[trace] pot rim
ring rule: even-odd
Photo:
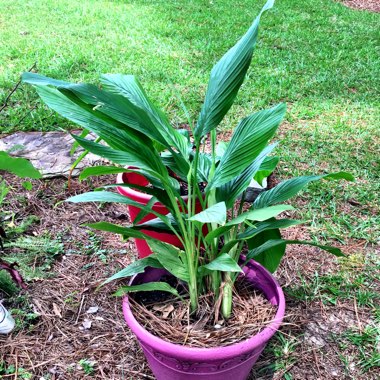
[[[121,195],[127,196],[133,198],[138,202],[143,204],[147,204],[150,200],[152,197],[151,195],[144,193],[128,187],[119,186],[118,185],[117,190]],[[122,172],[117,175],[116,184],[121,184],[125,183],[124,176],[126,176],[130,173],[126,172]],[[188,196],[182,196],[182,199],[186,202],[187,202]],[[159,202],[155,203],[158,204],[162,204]]]
[[[199,356],[204,361],[210,360],[212,361],[235,357],[252,351],[265,343],[274,335],[280,326],[285,313],[285,298],[282,289],[276,280],[268,270],[258,263],[251,260],[247,265],[248,269],[256,269],[263,273],[267,279],[271,282],[271,286],[275,289],[278,297],[277,311],[274,317],[268,326],[264,328],[261,332],[241,342],[226,346],[220,347],[201,348],[184,346],[166,341],[150,333],[141,325],[136,320],[130,308],[127,295],[123,299],[123,312],[125,320],[132,331],[142,343],[150,346],[158,351],[166,353],[175,357],[190,360],[199,360]]]

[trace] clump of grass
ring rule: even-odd
[[[356,362],[364,374],[365,373],[376,368],[380,368],[380,354],[379,350],[380,340],[380,330],[379,325],[366,325],[363,329],[353,328],[347,330],[343,333],[334,337],[339,341],[341,350],[345,351],[353,345],[357,349],[355,350]]]

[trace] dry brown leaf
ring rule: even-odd
[[[53,303],[53,310],[54,314],[60,318],[62,318],[62,312],[58,305],[55,303]]]
[[[171,304],[165,304],[163,305],[156,305],[152,308],[156,311],[158,311],[162,313],[162,318],[164,319],[168,318],[168,317],[174,310],[174,306]]]

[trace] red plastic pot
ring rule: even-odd
[[[137,202],[145,205],[150,201],[151,197],[150,195],[135,190],[130,188],[118,186],[117,191],[121,194]],[[150,183],[146,178],[141,175],[133,173],[120,173],[117,177],[117,183],[132,183],[142,186],[146,186]],[[161,233],[145,230],[141,230],[146,234],[159,240],[177,246],[181,249],[182,245],[178,238],[174,235],[169,233]],[[135,239],[135,242],[139,258],[143,258],[151,254],[152,252],[145,240],[139,239]],[[163,215],[169,214],[169,210],[164,205],[158,202],[153,205],[153,210]],[[141,210],[134,206],[127,206],[132,223]],[[157,217],[153,214],[147,214],[140,222],[140,224]],[[202,209],[200,203],[196,203],[196,212],[200,212]],[[187,202],[187,197],[183,197],[184,201]]]
[[[259,333],[244,341],[230,346],[213,348],[193,348],[171,343],[151,334],[137,322],[131,311],[127,295],[123,300],[123,311],[125,320],[132,331],[136,336],[142,348],[150,366],[157,380],[195,380],[199,379],[210,380],[243,380],[247,378],[250,371],[268,342],[278,329],[284,316],[285,310],[285,299],[281,288],[273,276],[261,265],[251,260],[244,269],[246,278],[254,285],[256,289],[260,290],[270,302],[278,307],[276,314],[272,322]],[[144,273],[136,275],[130,282],[134,285],[158,280],[166,272],[161,269],[148,268]]]

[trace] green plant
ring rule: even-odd
[[[288,244],[306,244],[319,247],[337,256],[343,255],[339,249],[311,242],[281,239],[280,229],[300,224],[301,220],[275,219],[283,212],[294,208],[284,203],[311,182],[323,179],[352,179],[351,175],[343,172],[299,177],[287,180],[260,195],[248,210],[244,206],[245,192],[252,178],[261,179],[273,157],[268,157],[277,144],[269,144],[285,114],[285,105],[281,104],[253,114],[243,119],[236,128],[230,142],[217,144],[216,129],[232,105],[249,67],[257,37],[261,14],[273,6],[274,0],[269,0],[246,33],[221,59],[212,70],[204,102],[197,122],[189,121],[190,132],[175,130],[164,114],[148,97],[137,79],[130,75],[102,75],[102,90],[93,85],[69,83],[30,73],[23,73],[23,80],[34,85],[39,95],[48,106],[85,129],[96,134],[106,145],[88,140],[83,136],[73,136],[82,147],[121,166],[86,168],[80,178],[96,175],[126,172],[141,174],[149,180],[151,187],[143,187],[130,183],[122,185],[152,195],[151,201],[145,206],[130,199],[106,190],[90,192],[69,198],[69,202],[119,202],[142,209],[133,225],[126,227],[104,222],[89,224],[91,228],[118,233],[127,238],[146,239],[155,254],[135,262],[110,278],[105,283],[141,272],[148,266],[166,269],[187,285],[192,311],[196,312],[199,295],[212,291],[216,302],[221,297],[221,313],[226,319],[231,315],[233,285],[246,262],[252,258],[261,263],[272,272],[276,270]],[[179,296],[177,291],[166,283],[157,282],[134,286],[123,286],[116,294],[146,290],[164,290]],[[168,231],[176,235],[183,245],[183,249],[158,241],[143,233],[141,230]],[[170,214],[165,216],[152,210],[152,206],[158,200],[169,209]],[[180,193],[180,181],[187,182],[188,196],[186,203]],[[157,218],[141,224],[136,224],[149,212]],[[245,259],[239,262],[243,248],[247,248]],[[205,153],[206,142],[210,143],[212,153]],[[202,205],[203,211],[195,212],[197,201]],[[199,183],[206,185],[202,193]]]
[[[2,378],[1,374],[2,375],[7,375],[3,377],[14,375],[19,379],[31,379],[33,378],[33,374],[21,367],[16,368],[13,364],[8,366],[4,362],[0,362],[0,378]]]
[[[89,359],[81,359],[79,362],[79,364],[82,368],[86,375],[92,375],[94,372],[94,366],[96,363],[96,362],[88,360]]]

